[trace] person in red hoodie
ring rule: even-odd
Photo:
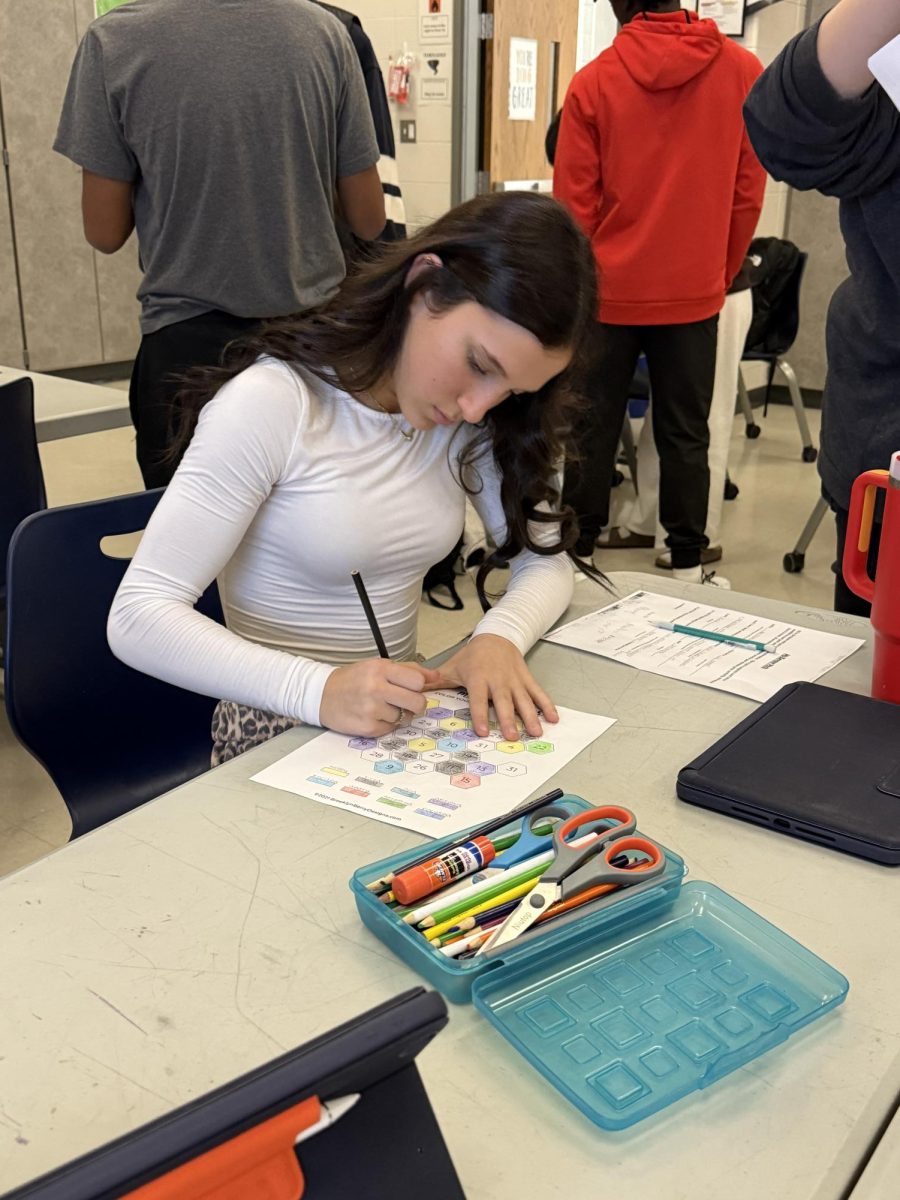
[[[612,45],[574,76],[564,104],[554,165],[554,195],[569,208],[593,244],[600,296],[594,359],[587,390],[590,400],[580,438],[581,460],[567,468],[564,498],[578,513],[581,533],[576,550],[584,558],[592,555],[598,533],[608,522],[610,489],[631,380],[641,352],[647,357],[654,407],[654,433],[660,459],[660,515],[676,578],[728,584],[701,571],[709,488],[708,417],[715,371],[717,322],[727,289],[742,266],[762,205],[765,177],[744,129],[741,106],[763,66],[754,56],[722,35],[715,23],[678,8],[676,0],[610,0],[621,28]]]

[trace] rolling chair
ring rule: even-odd
[[[803,462],[816,462],[818,451],[812,442],[801,393],[794,370],[785,356],[794,343],[799,327],[799,292],[808,257],[805,252],[799,252],[793,271],[772,309],[762,335],[757,334],[754,345],[745,347],[741,362],[765,362],[768,368],[764,407],[766,412],[776,370],[780,370],[787,383],[789,394],[801,437]],[[738,372],[738,401],[746,422],[746,437],[756,439],[761,431],[760,426],[755,422],[742,372]]]
[[[114,657],[106,641],[106,623],[111,604],[129,561],[107,556],[100,547],[101,538],[143,530],[161,495],[160,490],[46,510],[31,515],[16,530],[10,544],[8,567],[5,703],[10,724],[17,739],[46,768],[69,810],[74,838],[210,769],[210,720],[217,700],[183,690],[133,670]],[[216,584],[211,585],[196,607],[206,615],[223,622]]]
[[[33,381],[24,377],[0,387],[0,620],[6,606],[6,563],[9,544],[16,527],[30,514],[46,508],[46,495],[35,430]],[[3,633],[0,623],[0,662],[2,658]]]

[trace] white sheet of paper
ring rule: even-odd
[[[823,632],[679,598],[637,590],[625,598],[567,624],[545,636],[548,641],[594,653],[649,672],[726,691],[762,702],[788,683],[815,680],[865,644],[861,639]],[[773,654],[655,628],[654,622],[667,622],[706,629],[766,643],[776,648]]]
[[[427,713],[383,738],[352,738],[331,732],[325,732],[252,777],[255,781],[432,837],[441,837],[494,818],[517,806],[554,776],[571,759],[615,723],[614,719],[562,708],[558,725],[545,724],[542,738],[525,736],[508,743],[495,727],[483,740],[473,730],[465,691],[450,689],[429,692]]]

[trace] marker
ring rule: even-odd
[[[776,653],[776,648],[767,643],[714,631],[668,622],[653,622],[654,627],[659,629],[696,637],[755,650],[759,652]]]
[[[303,1130],[295,1139],[295,1145],[305,1141],[332,1125],[353,1108],[360,1098],[360,1093],[353,1093],[327,1101],[320,1101],[320,1117],[317,1122]]]

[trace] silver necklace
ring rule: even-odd
[[[393,427],[405,441],[411,442],[415,436],[416,430],[411,428],[406,430],[398,421],[395,414],[386,408],[375,396],[371,396],[379,410],[386,414],[389,418]]]

